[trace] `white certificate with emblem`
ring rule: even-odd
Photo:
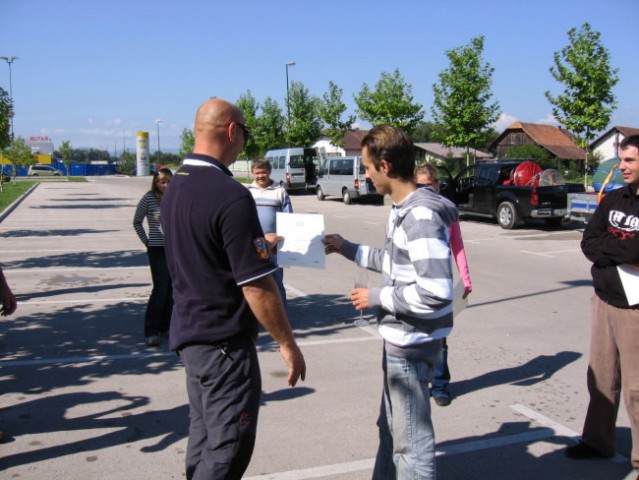
[[[306,214],[284,213],[278,212],[276,215],[277,235],[284,237],[284,240],[278,243],[277,254],[277,262],[279,266],[289,266],[325,269],[325,252],[322,240],[324,236],[324,217],[320,214]]]

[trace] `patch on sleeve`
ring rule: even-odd
[[[260,258],[264,260],[268,260],[269,258],[269,254],[268,252],[266,240],[262,237],[257,237],[253,242],[257,253]]]

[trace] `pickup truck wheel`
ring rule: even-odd
[[[321,186],[318,185],[316,188],[316,195],[318,200],[322,201],[326,198],[322,190]]]
[[[345,188],[342,193],[343,199],[344,204],[348,205],[352,204],[352,198],[349,193],[348,191],[349,190]]]
[[[516,209],[513,203],[506,201],[499,204],[497,211],[497,220],[500,226],[505,229],[513,229],[519,222]]]

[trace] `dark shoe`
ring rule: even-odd
[[[565,451],[565,455],[569,458],[577,460],[591,459],[596,458],[610,458],[614,455],[605,455],[601,453],[597,450],[580,440],[577,444],[569,447]]]
[[[154,346],[158,346],[160,343],[160,339],[158,335],[153,335],[146,337],[145,344],[150,347]]]
[[[442,394],[438,395],[434,395],[434,399],[435,403],[439,406],[446,406],[450,405],[451,401],[451,396],[448,394],[440,395]]]

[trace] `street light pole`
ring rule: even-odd
[[[160,142],[160,124],[164,122],[163,121],[162,119],[157,119],[156,121],[157,133],[158,153],[158,165],[160,162],[161,157]]]
[[[287,107],[287,119],[290,125],[290,107],[289,86],[289,81],[288,70],[289,66],[295,66],[297,62],[291,61],[290,61],[286,63],[286,75],[287,95],[286,99]]]
[[[14,130],[13,119],[14,115],[13,108],[12,85],[12,78],[11,65],[18,57],[14,56],[10,57],[2,56],[0,60],[4,60],[8,63],[9,69],[9,93],[12,109],[12,114],[10,119],[11,131],[11,140],[15,139],[14,138]]]

